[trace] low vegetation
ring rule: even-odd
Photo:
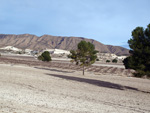
[[[124,60],[123,62],[127,70],[128,69],[133,69],[137,72],[133,74],[137,77],[140,77],[145,76],[150,77],[150,23],[145,30],[143,27],[139,27],[135,28],[132,32],[132,38],[129,40],[128,41],[130,49],[130,56],[125,59]]]
[[[70,55],[68,57],[72,59],[72,62],[76,62],[76,65],[78,65],[82,66],[83,70],[83,74],[84,76],[84,72],[85,66],[88,66],[92,64],[96,61],[97,57],[97,55],[98,51],[96,51],[94,45],[92,43],[84,41],[82,41],[78,44],[77,48],[78,46],[77,50],[72,50],[70,51]]]
[[[111,60],[106,60],[106,63],[109,63],[110,61]]]
[[[117,59],[113,59],[112,62],[113,63],[117,63],[119,61]]]
[[[19,50],[18,54],[22,54],[21,50],[20,52]]]
[[[96,59],[96,61],[101,61],[98,59]]]
[[[47,51],[43,52],[38,58],[40,60],[49,62],[50,60],[51,62],[51,57],[49,52]]]

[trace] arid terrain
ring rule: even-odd
[[[70,63],[65,62],[55,61],[48,63],[37,61],[36,59],[25,57],[10,57],[0,57],[0,112],[9,113],[150,113],[150,79],[145,79],[132,77],[132,70],[126,70],[119,65],[109,65],[109,67],[105,64],[99,65],[94,65],[86,69],[84,77],[80,68]]]
[[[16,48],[23,49],[39,50],[48,49],[58,49],[69,50],[69,51],[73,49],[77,49],[77,45],[80,41],[85,40],[83,41],[92,42],[90,43],[94,44],[96,50],[98,50],[100,52],[109,53],[113,53],[119,55],[129,55],[129,50],[125,48],[117,46],[107,45],[102,44],[102,43],[92,39],[89,39],[81,37],[64,37],[58,36],[44,35],[40,37],[36,36],[37,35],[26,34],[18,35],[14,35],[0,34],[0,48],[2,47],[11,46],[18,47]]]

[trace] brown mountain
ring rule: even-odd
[[[82,40],[84,40],[90,42],[94,44],[96,49],[97,50],[101,52],[109,53],[113,53],[119,55],[127,55],[129,54],[129,50],[122,47],[109,45],[105,45],[95,40],[91,39],[84,38],[80,37],[62,37],[58,36],[44,35],[40,37],[34,35],[28,34],[14,35],[0,34],[0,47],[11,46],[12,46],[23,49],[41,50],[44,49],[61,49],[68,50],[75,49],[77,48],[77,44]]]

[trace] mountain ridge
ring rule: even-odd
[[[71,37],[62,36],[58,36],[46,35],[38,36],[31,34],[18,34],[20,35],[12,34],[0,34],[0,47],[8,46],[12,46],[23,49],[41,50],[46,49],[59,49],[68,50],[77,49],[77,45],[80,41],[85,40],[83,41],[92,42],[90,43],[94,44],[96,50],[98,50],[100,52],[109,53],[113,53],[117,55],[129,55],[129,50],[125,48],[119,46],[105,45],[100,42],[97,41],[93,39],[89,39],[82,37],[75,37],[71,36]]]

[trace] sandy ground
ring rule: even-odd
[[[94,75],[94,73],[86,72],[85,76],[82,75],[82,72],[64,69],[55,68],[33,67],[26,66],[20,65],[4,64],[0,64],[0,113],[11,113],[150,113],[150,80],[130,77],[115,76],[109,75]]]

